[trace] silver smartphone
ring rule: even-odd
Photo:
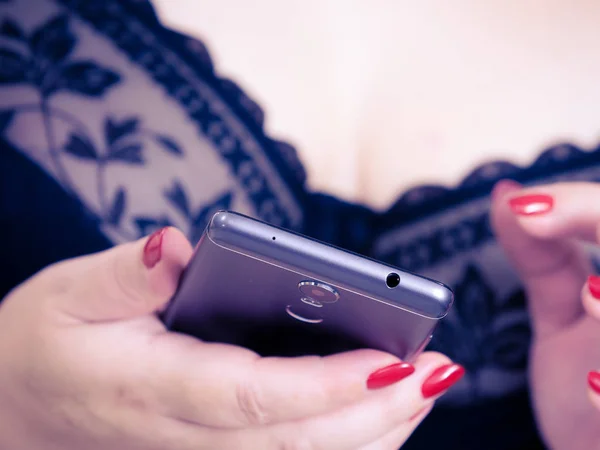
[[[197,246],[194,254],[180,281],[178,289],[163,316],[163,320],[169,329],[195,336],[206,341],[228,343],[246,347],[264,356],[324,355],[361,348],[372,348],[392,353],[405,360],[411,360],[427,345],[438,322],[448,313],[453,301],[453,291],[443,284],[233,212],[221,211],[213,216]]]

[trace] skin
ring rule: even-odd
[[[174,292],[180,273],[193,253],[189,243],[179,231],[169,228],[163,236],[161,260],[149,270],[141,261],[145,240],[116,247],[106,252],[66,261],[47,268],[12,291],[0,305],[0,448],[39,450],[59,450],[123,448],[130,450],[272,449],[383,450],[399,448],[430,410],[436,398],[423,399],[420,388],[429,374],[449,360],[440,354],[424,353],[415,363],[416,372],[396,384],[377,390],[367,390],[366,381],[371,372],[399,361],[394,356],[376,351],[357,351],[325,357],[262,358],[248,350],[227,345],[207,343],[166,331],[156,316]]]
[[[584,243],[599,243],[600,234],[600,183],[563,183],[524,189],[514,183],[505,181],[496,186],[492,203],[492,222],[499,240],[524,283],[533,324],[534,338],[531,351],[530,380],[533,400],[539,426],[549,447],[553,449],[600,449],[600,397],[586,386],[587,372],[600,368],[600,300],[593,298],[587,285],[587,276],[594,273],[582,247]],[[526,216],[515,214],[509,207],[508,199],[529,194],[546,194],[554,199],[553,209],[542,214]]]
[[[164,24],[202,38],[216,61],[218,72],[238,81],[266,111],[268,133],[295,144],[307,169],[310,187],[386,211],[402,193],[416,185],[435,183],[455,187],[478,165],[498,159],[528,166],[550,142],[572,141],[585,148],[596,148],[599,130],[595,117],[600,116],[600,53],[594,45],[598,31],[600,2],[555,0],[543,1],[497,1],[477,2],[472,0],[376,1],[305,0],[301,2],[225,0],[214,2],[187,0],[152,0]],[[283,58],[286,64],[273,64]]]

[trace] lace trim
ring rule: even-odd
[[[542,151],[532,164],[521,167],[509,161],[491,161],[480,165],[463,177],[461,181],[454,186],[420,184],[404,191],[390,207],[388,213],[394,214],[411,210],[425,208],[429,205],[437,205],[441,202],[448,204],[455,204],[458,197],[472,196],[474,194],[487,195],[494,184],[501,179],[510,178],[526,183],[543,174],[547,176],[549,172],[571,170],[583,167],[587,164],[600,161],[600,144],[592,149],[583,149],[571,143],[559,143]],[[139,11],[143,11],[161,30],[172,38],[181,42],[188,53],[218,84],[226,101],[251,124],[260,135],[264,137],[290,172],[296,182],[304,186],[306,179],[306,172],[296,149],[288,143],[268,136],[264,130],[265,113],[262,108],[233,81],[217,73],[208,49],[204,43],[196,39],[167,28],[160,24],[151,5],[144,1],[127,0]]]

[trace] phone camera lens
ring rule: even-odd
[[[400,283],[400,276],[396,273],[390,273],[389,275],[388,273],[386,280],[386,284],[388,288],[396,288]]]

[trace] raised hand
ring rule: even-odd
[[[524,283],[532,319],[534,338],[531,354],[530,381],[538,423],[548,445],[554,449],[577,450],[600,449],[600,375],[596,370],[600,369],[600,278],[592,276],[591,261],[584,248],[584,243],[597,243],[600,236],[600,185],[593,183],[563,183],[524,189],[514,182],[502,181],[496,187],[493,194],[493,225],[498,238]]]

